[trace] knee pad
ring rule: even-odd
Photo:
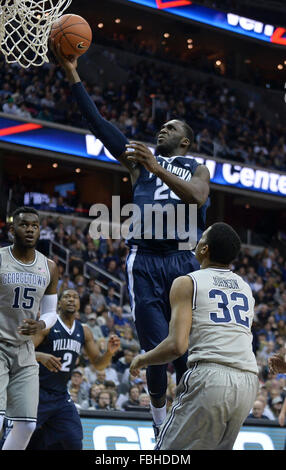
[[[146,376],[148,388],[150,394],[153,398],[158,399],[165,395],[167,388],[167,365],[163,365],[161,366],[149,366],[146,372]]]

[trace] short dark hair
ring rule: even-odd
[[[192,128],[184,121],[180,121],[182,122],[185,133],[185,137],[187,137],[190,142],[190,144],[188,148],[189,151],[193,145],[194,141],[194,132]]]
[[[229,225],[222,222],[218,222],[213,224],[207,234],[207,240],[206,242],[209,248],[209,253],[210,261],[223,264],[230,264],[237,256],[240,250],[241,246],[241,241],[238,235],[234,229]]]
[[[12,215],[13,223],[19,214],[24,213],[32,213],[38,216],[39,218],[39,214],[37,210],[32,207],[24,206],[17,208],[13,213]]]

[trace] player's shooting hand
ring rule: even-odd
[[[27,335],[27,336],[34,335],[43,329],[45,329],[45,324],[41,319],[40,321],[29,319],[25,319],[20,327],[18,327],[18,331],[20,334]]]
[[[107,346],[107,351],[113,355],[119,350],[120,346],[120,338],[116,335],[111,335],[108,341]]]
[[[128,160],[132,162],[138,163],[142,165],[149,171],[154,174],[160,166],[152,153],[147,146],[139,142],[132,141],[126,145],[126,150],[125,154]]]
[[[268,363],[270,371],[273,374],[282,373],[286,373],[286,363],[283,355],[281,355],[277,354],[269,358]]]
[[[144,359],[144,354],[140,354],[142,355],[138,355],[132,360],[129,371],[131,376],[136,377],[140,375],[140,370],[143,366],[144,368],[143,357]]]
[[[39,362],[43,365],[50,371],[55,373],[61,370],[62,365],[61,362],[61,358],[56,357],[50,354],[36,352],[36,357],[38,362]]]
[[[67,57],[63,55],[61,51],[60,44],[55,45],[54,40],[55,39],[50,38],[49,41],[49,46],[53,54],[59,63],[65,70],[68,74],[75,71],[77,67],[77,57],[75,56],[69,56]]]

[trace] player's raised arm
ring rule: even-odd
[[[114,335],[110,336],[107,346],[107,351],[101,356],[99,348],[95,341],[91,331],[87,325],[83,325],[84,328],[85,340],[84,348],[87,355],[92,364],[99,370],[102,370],[109,366],[110,363],[114,354],[119,350],[120,346],[120,340],[118,336]]]
[[[170,293],[170,302],[172,311],[168,337],[155,348],[141,355],[136,356],[133,360],[130,367],[130,374],[135,376],[139,375],[139,369],[152,365],[166,364],[176,359],[185,353],[188,348],[189,336],[192,323],[192,308],[193,286],[193,282],[189,276],[181,276],[173,282]]]
[[[136,165],[128,160],[125,154],[126,146],[128,140],[120,130],[101,116],[95,104],[88,94],[80,79],[77,69],[77,58],[71,56],[67,58],[63,56],[60,50],[60,45],[55,46],[52,39],[50,41],[50,46],[53,53],[64,70],[68,79],[72,85],[72,91],[82,114],[87,121],[90,129],[97,138],[100,139],[103,144],[115,158],[123,164],[130,172],[132,177],[136,176]]]

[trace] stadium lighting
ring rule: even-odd
[[[121,21],[121,19],[120,18],[116,18],[115,21],[115,23],[119,24]]]
[[[30,163],[27,164],[27,169],[31,169],[32,168],[32,164]]]
[[[141,31],[143,28],[141,25],[138,25],[137,28],[137,30]]]
[[[221,60],[217,60],[215,63],[217,67],[218,65],[218,67],[222,65],[222,64]]]
[[[187,38],[187,43],[190,44],[193,42],[193,39],[189,38],[188,40]]]
[[[75,171],[76,173],[80,173],[81,171],[81,169],[80,168],[76,168]]]
[[[163,37],[164,35],[164,38],[169,38],[170,37],[170,33],[164,33]]]
[[[283,65],[282,64],[278,64],[277,66],[278,70],[282,70],[283,69]]]
[[[188,49],[192,49],[193,47],[193,45],[192,44],[188,44],[187,48],[188,46]]]
[[[97,25],[99,29],[102,29],[104,26],[104,24],[102,23],[100,23]]]
[[[58,163],[53,163],[52,166],[53,168],[57,168],[58,167]]]

